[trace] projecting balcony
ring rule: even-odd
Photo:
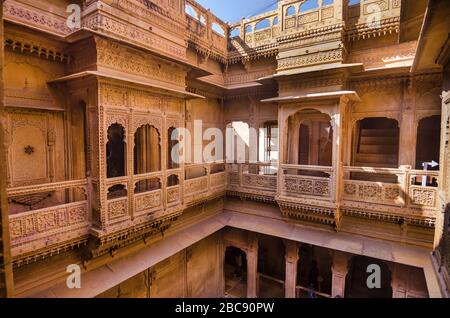
[[[344,215],[363,217],[368,218],[385,220],[398,223],[406,222],[412,224],[427,227],[434,227],[438,208],[438,191],[437,182],[440,171],[432,171],[414,170],[406,168],[402,169],[382,168],[352,167],[344,167],[344,178],[342,181],[342,211]]]
[[[228,195],[264,202],[277,202],[284,216],[302,221],[315,222],[334,226],[341,216],[348,216],[386,221],[400,224],[403,222],[423,227],[434,227],[438,208],[438,193],[437,182],[439,171],[428,171],[408,169],[375,168],[363,167],[343,167],[343,177],[338,179],[332,167],[284,164],[279,166],[279,172],[273,173],[275,167],[271,163],[245,164],[228,164],[228,182],[227,191]],[[361,177],[363,173],[363,180],[352,179],[353,175]],[[382,178],[390,181],[369,181],[372,180],[382,180]]]
[[[228,164],[228,182],[227,191],[228,195],[265,202],[275,202],[275,198],[277,190],[277,167],[270,163],[258,163],[256,164]]]
[[[85,245],[91,235],[102,239],[111,235],[120,235],[127,231],[148,226],[156,231],[160,231],[160,225],[168,224],[182,214],[185,209],[225,195],[227,176],[224,164],[192,164],[182,169],[172,169],[164,171],[106,179],[107,190],[105,212],[101,217],[105,219],[105,228],[100,230],[91,214],[97,203],[87,190],[89,185],[87,180],[68,181],[11,188],[7,190],[10,206],[10,227],[12,252],[16,266],[49,255],[53,255],[65,250]],[[103,253],[103,247],[95,253]],[[103,242],[107,247],[108,242]]]
[[[89,203],[86,196],[87,180],[75,180],[45,184],[17,187],[7,189],[8,198],[10,203],[10,213],[9,218],[12,255],[15,259],[15,263],[26,262],[43,255],[56,253],[72,247],[82,245],[87,241],[90,227]]]

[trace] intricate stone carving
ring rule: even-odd
[[[417,205],[432,207],[436,207],[436,202],[437,192],[435,188],[433,188],[417,187],[414,186],[410,188],[410,194],[411,203]]]
[[[167,189],[167,203],[172,203],[179,202],[180,200],[180,187],[178,186],[176,187],[172,187]]]
[[[52,236],[59,233],[66,233],[71,231],[71,227],[79,225],[86,226],[88,219],[86,202],[81,202],[64,205],[62,205],[52,208],[48,208],[10,216],[10,228],[12,244],[14,247],[19,246],[28,242]]]
[[[128,200],[125,198],[121,198],[123,199],[118,199],[109,201],[108,204],[108,218],[109,220],[113,220],[126,216],[128,213]]]
[[[286,192],[292,194],[305,195],[327,197],[330,195],[330,179],[324,178],[318,178],[302,176],[294,176],[288,175],[284,177],[284,188]]]
[[[116,43],[99,39],[97,41],[97,58],[100,65],[120,70],[127,73],[131,73],[162,81],[180,86],[185,86],[185,74],[180,69],[168,65],[162,61],[158,61],[156,58],[149,55],[147,56],[139,51],[130,49]]]
[[[400,185],[396,184],[380,183],[372,182],[356,181],[344,180],[343,194],[345,199],[349,199],[354,200],[365,202],[372,202],[382,204],[390,204],[399,205],[403,204],[404,200],[402,196]]]
[[[142,214],[142,212],[146,213],[151,211],[153,209],[157,208],[162,207],[162,194],[160,190],[156,190],[158,191],[153,191],[149,193],[145,193],[137,195],[135,195],[135,208],[136,214]]]
[[[251,187],[260,188],[268,190],[276,190],[277,184],[277,180],[276,176],[270,176],[251,174],[243,174],[242,181],[242,185],[245,186]]]

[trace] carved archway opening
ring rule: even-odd
[[[333,155],[333,129],[330,116],[317,110],[311,109],[304,109],[292,115],[288,119],[287,146],[287,163],[292,165],[311,166],[316,166],[331,167]],[[325,176],[322,172],[316,171],[298,171],[302,175]]]
[[[128,193],[128,191],[125,185],[121,184],[117,184],[108,188],[107,197],[108,200],[119,199],[117,198],[127,197]]]
[[[161,156],[160,135],[158,129],[153,126],[146,124],[137,129],[135,133],[134,140],[134,174],[137,175],[160,171],[161,171]]]
[[[167,187],[178,186],[180,184],[180,180],[178,175],[171,175],[167,177]]]
[[[345,290],[345,298],[393,298],[392,281],[392,274],[387,264],[380,260],[371,258],[364,256],[355,256],[350,260],[348,273],[346,277]]]
[[[415,168],[421,170],[424,168],[423,164],[429,162],[436,161],[434,162],[439,163],[440,152],[441,130],[441,115],[437,115],[420,119],[417,130],[416,153]],[[429,165],[428,170],[439,170],[439,166],[433,167]]]
[[[231,246],[227,246],[225,253],[224,267],[225,287],[225,296],[236,298],[245,298],[247,295],[247,260],[246,253],[242,250],[238,248]]]
[[[134,192],[136,194],[159,190],[162,188],[161,183],[159,178],[152,178],[148,179],[138,181],[135,185]]]
[[[107,178],[114,178],[119,177],[126,176],[126,152],[125,131],[124,127],[117,123],[115,123],[108,127],[107,133],[107,137],[108,141],[106,145],[107,167]]]
[[[300,260],[297,265],[297,297],[302,298],[306,298],[327,297],[331,295],[332,291],[332,270],[331,270],[333,261],[329,249],[324,248],[307,244],[302,244],[299,249],[299,258]]]

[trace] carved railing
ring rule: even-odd
[[[348,200],[364,202],[371,202],[379,204],[404,207],[431,209],[437,208],[438,198],[438,189],[437,185],[438,171],[425,171],[406,169],[374,168],[360,167],[344,167],[344,172],[347,176],[343,181],[343,199]],[[363,173],[370,179],[380,175],[381,179],[391,176],[392,182],[351,180],[350,173]],[[422,185],[423,178],[426,178],[425,185]]]
[[[381,29],[383,33],[389,33],[398,32],[400,19],[401,0],[365,0],[357,4],[348,7],[346,18],[349,31],[349,36],[352,37],[364,38],[376,31]]]
[[[195,1],[193,0],[186,0],[186,6],[191,8],[193,15],[186,13],[185,15],[187,24],[186,35],[188,39],[189,45],[193,45],[196,50],[205,53],[213,53],[213,57],[217,57],[225,62],[228,52],[228,37],[229,29],[228,25],[215,16],[208,10],[204,8]],[[215,30],[214,26],[220,28],[221,30]]]
[[[135,223],[142,222],[165,216],[166,212],[169,213],[175,209],[182,210],[182,203],[181,189],[182,169],[171,169],[173,170],[161,171],[131,176],[107,179],[106,185],[108,189],[114,189],[114,187],[121,186],[118,190],[109,193],[107,203],[107,224],[111,225],[120,223],[131,220]],[[175,184],[169,184],[169,179],[174,176],[176,180]]]
[[[187,206],[192,206],[210,199],[224,195],[226,190],[227,178],[224,163],[206,163],[204,164],[190,164],[185,167],[185,177],[184,186],[183,203]]]
[[[65,246],[80,244],[87,239],[90,222],[90,218],[88,210],[88,202],[86,196],[87,180],[80,180],[68,181],[45,184],[26,186],[7,189],[8,198],[10,202],[20,202],[22,197],[28,200],[34,196],[38,196],[44,193],[44,197],[53,197],[55,198],[46,202],[46,207],[24,212],[10,211],[9,222],[11,239],[12,255],[15,257],[44,249],[50,249],[56,245],[55,249],[61,249]]]
[[[418,222],[423,225],[434,225],[436,213],[438,206],[438,187],[437,183],[439,171],[425,171],[406,169],[375,168],[359,167],[344,167],[344,174],[341,197],[344,207],[350,214],[357,213],[356,209],[365,210],[363,209],[371,210],[378,215],[384,214],[399,218],[408,219]],[[351,177],[358,175],[356,178]]]
[[[246,197],[261,201],[274,201],[277,190],[277,167],[272,163],[248,163],[244,164],[227,164],[228,180],[227,193],[234,196]]]
[[[277,10],[267,12],[244,20],[239,23],[237,23],[230,25],[230,32],[239,32],[235,36],[230,38],[231,43],[234,48],[246,49],[244,47],[255,47],[270,44],[276,42],[276,38],[280,33],[280,23]],[[264,23],[263,27],[259,27],[263,23]]]
[[[280,166],[281,192],[281,196],[286,197],[309,198],[331,201],[333,198],[334,189],[332,188],[333,182],[333,168],[329,167],[305,165],[292,165],[286,164]]]

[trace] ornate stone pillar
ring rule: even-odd
[[[338,251],[334,251],[333,255],[332,276],[332,297],[334,298],[338,297],[343,298],[345,295],[345,284],[346,278],[348,271],[348,264],[351,255],[343,252]]]
[[[247,250],[247,298],[257,298],[257,270],[258,248],[258,241],[256,233],[249,233],[249,246]]]
[[[5,136],[4,135],[5,131],[4,122],[5,117],[3,101],[3,67],[4,63],[3,42],[3,0],[0,0],[0,39],[1,43],[0,50],[0,298],[13,296],[13,281],[12,260],[10,252],[10,248],[8,211],[8,207],[6,191],[7,169],[6,153],[4,145]]]
[[[293,241],[285,241],[285,260],[286,264],[285,273],[285,298],[296,298],[297,273],[297,266],[299,258],[298,247],[297,243]]]

